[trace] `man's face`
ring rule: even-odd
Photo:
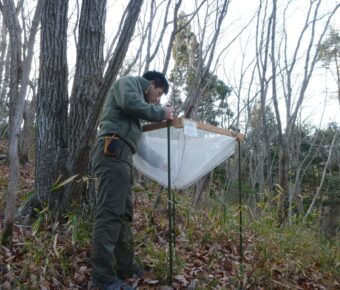
[[[154,104],[159,104],[160,100],[160,98],[163,94],[164,92],[164,88],[162,87],[156,87],[154,82],[152,81],[150,81],[150,85],[145,93],[145,99],[147,103]]]

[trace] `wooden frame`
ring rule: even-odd
[[[236,138],[237,140],[244,141],[245,139],[245,135],[231,130],[224,129],[219,127],[204,123],[195,121],[197,125],[197,128],[203,130],[220,134]],[[148,124],[143,126],[142,130],[145,132],[163,128],[167,127],[167,121],[163,121],[165,122],[158,123],[154,123]],[[174,127],[175,128],[183,128],[184,126],[184,121],[190,119],[181,118],[177,118],[171,121],[170,120],[170,125]]]

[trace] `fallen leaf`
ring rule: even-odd
[[[183,275],[178,275],[174,276],[174,279],[182,283],[182,284],[185,288],[189,283]]]

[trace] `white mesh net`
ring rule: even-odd
[[[234,153],[236,141],[235,138],[200,129],[195,126],[195,122],[186,121],[183,128],[170,127],[170,155],[171,177],[171,189],[181,190],[186,188],[224,161]],[[168,186],[168,177],[167,128],[163,128],[151,131],[144,132],[140,148],[133,158],[134,166],[142,173],[166,187]]]

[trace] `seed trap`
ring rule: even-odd
[[[214,168],[231,156],[234,152],[237,139],[243,139],[244,135],[228,130],[223,129],[210,125],[192,121],[184,118],[179,118],[170,122],[170,146],[171,150],[170,165],[171,189],[176,190],[181,190],[186,188],[191,185]],[[147,125],[143,127],[143,135],[139,150],[134,156],[134,165],[140,172],[164,186],[168,188],[168,147],[167,122]]]
[[[164,186],[168,188],[168,206],[169,228],[168,237],[169,241],[169,276],[169,285],[172,285],[173,273],[173,253],[175,242],[175,203],[176,205],[174,190],[181,190],[186,188],[231,156],[235,151],[235,146],[238,141],[239,146],[238,157],[240,166],[240,141],[244,141],[244,135],[233,131],[224,129],[210,125],[181,118],[171,121],[160,123],[147,125],[143,127],[143,135],[139,149],[133,157],[134,165],[140,172]],[[242,276],[243,269],[242,262],[243,258],[242,241],[242,211],[241,178],[240,169],[239,167],[239,206],[240,228],[240,271]]]

